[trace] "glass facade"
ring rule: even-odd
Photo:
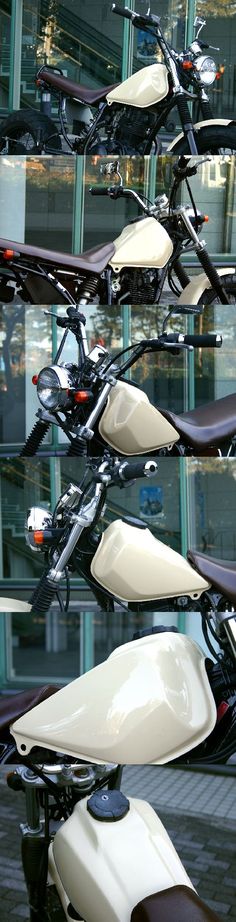
[[[29,243],[50,249],[76,253],[115,239],[129,222],[138,215],[137,204],[129,199],[94,198],[90,193],[91,185],[109,185],[109,178],[101,177],[100,167],[106,160],[97,156],[72,158],[63,156],[56,157],[40,157],[8,156],[0,158],[0,236],[4,238]],[[224,263],[235,253],[236,225],[235,197],[236,193],[235,157],[212,157],[212,161],[199,164],[197,175],[192,177],[190,185],[198,208],[208,219],[202,232],[212,257]],[[120,157],[120,170],[125,185],[153,201],[156,196],[164,191],[169,196],[173,182],[172,155],[164,155],[158,158],[146,157]],[[195,253],[185,256],[184,261],[200,268]],[[182,186],[182,202],[190,205],[189,192]],[[0,301],[4,300],[0,286]]]
[[[110,5],[89,0],[84,4],[79,0],[64,0],[63,4],[55,0],[0,0],[0,32],[2,36],[4,52],[0,70],[0,111],[6,111],[14,98],[14,83],[20,82],[20,90],[16,87],[17,108],[21,105],[28,107],[39,106],[39,98],[35,82],[35,73],[40,66],[45,63],[61,68],[66,76],[79,83],[92,88],[119,82],[138,69],[157,60],[160,54],[153,39],[140,30],[133,29],[128,22],[111,13]],[[217,62],[219,78],[214,84],[211,93],[216,116],[234,116],[235,73],[234,53],[235,41],[235,4],[231,2],[225,3],[221,0],[211,3],[207,0],[161,0],[157,6],[154,2],[151,10],[160,16],[163,32],[170,43],[179,51],[188,45],[194,36],[194,19],[196,14],[206,19],[206,26],[201,34],[204,41],[215,48],[213,55]],[[139,12],[143,11],[143,0],[126,0],[125,5]],[[171,117],[167,130],[173,134],[175,123]],[[18,4],[18,18],[14,16]]]

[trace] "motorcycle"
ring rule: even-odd
[[[167,333],[165,329],[166,317],[161,335],[151,339],[145,339],[111,357],[106,349],[97,342],[89,352],[85,329],[85,317],[77,310],[68,308],[66,317],[55,315],[57,325],[66,330],[51,366],[45,367],[32,377],[33,386],[37,386],[37,394],[41,405],[36,414],[37,419],[20,453],[20,457],[31,457],[37,453],[52,424],[56,425],[70,439],[66,455],[87,455],[91,458],[99,456],[107,446],[114,454],[137,455],[152,452],[156,455],[173,456],[206,454],[231,457],[235,456],[236,414],[236,394],[231,394],[179,415],[170,410],[152,406],[145,392],[124,377],[126,372],[144,355],[166,352],[175,355],[185,350],[191,351],[195,348],[213,347],[218,348],[222,346],[222,337],[218,334],[191,335],[179,333]],[[79,364],[59,362],[69,331],[73,333],[79,348]],[[193,313],[193,309],[181,308],[178,312]],[[123,359],[128,350],[129,356]]]
[[[159,303],[167,280],[171,292],[182,305],[212,304],[216,303],[227,304],[236,302],[236,285],[235,266],[216,269],[208,253],[205,241],[199,240],[199,231],[207,217],[199,212],[194,201],[188,180],[194,175],[203,161],[191,163],[191,158],[180,157],[173,167],[174,179],[169,198],[164,194],[158,195],[152,205],[132,189],[124,188],[118,160],[101,166],[102,173],[107,176],[116,175],[117,181],[113,186],[95,186],[90,189],[92,196],[107,196],[112,199],[126,198],[133,199],[141,210],[142,214],[123,229],[115,241],[92,249],[79,256],[56,252],[21,243],[0,239],[0,300],[9,302],[19,295],[21,301],[40,304],[68,303],[81,306],[93,303],[122,304]],[[199,262],[204,271],[191,279],[181,263],[181,256],[194,250]],[[183,181],[187,186],[192,206],[176,204],[177,194]]]
[[[31,154],[60,153],[64,144],[63,153],[90,154],[145,154],[161,152],[160,129],[166,126],[169,115],[175,107],[183,130],[166,149],[177,154],[187,153],[198,154],[209,152],[218,154],[223,150],[234,153],[236,149],[236,124],[234,120],[214,118],[207,91],[217,77],[217,68],[214,60],[205,53],[211,46],[199,39],[199,33],[207,22],[199,17],[195,18],[196,36],[187,49],[178,54],[166,41],[160,25],[160,18],[150,13],[142,14],[112,4],[112,12],[130,21],[135,28],[152,35],[163,58],[163,63],[157,62],[143,68],[120,84],[91,90],[65,77],[61,69],[48,65],[42,65],[36,76],[36,85],[41,90],[42,112],[26,109],[13,112],[2,125],[0,133],[0,152],[10,154],[27,153]],[[57,100],[60,131],[50,117],[52,96]],[[190,105],[196,102],[203,119],[193,124]],[[67,105],[69,109],[69,119],[73,121],[72,138],[68,129]]]
[[[25,529],[26,542],[33,553],[46,553],[46,567],[29,601],[34,614],[47,613],[56,594],[62,611],[68,610],[70,597],[70,574],[76,572],[85,580],[102,611],[114,611],[114,605],[118,602],[122,610],[127,612],[164,611],[199,611],[204,614],[219,612],[222,621],[230,619],[229,632],[235,637],[235,619],[231,615],[236,603],[236,563],[220,561],[201,553],[189,550],[187,561],[177,552],[165,545],[151,533],[145,520],[125,515],[110,523],[100,536],[98,529],[106,510],[106,498],[108,489],[115,485],[121,488],[140,477],[153,477],[158,467],[154,459],[131,462],[125,458],[114,457],[106,450],[102,458],[87,462],[81,484],[70,483],[59,499],[53,514],[43,507],[33,506],[28,510]],[[64,587],[66,591],[65,607],[61,594]]]
[[[48,687],[7,698],[0,706],[2,763],[19,762],[7,775],[9,788],[25,793],[26,822],[21,824],[23,868],[28,891],[31,922],[50,922],[54,917],[60,922],[82,919],[88,922],[150,922],[154,919],[187,922],[192,916],[196,922],[219,922],[219,918],[198,896],[161,821],[148,802],[125,796],[121,790],[122,767],[126,764],[201,764],[226,760],[235,750],[235,671],[236,637],[231,647],[228,632],[232,619],[228,611],[225,620],[218,619],[218,639],[222,645],[222,655],[218,662],[207,657],[195,642],[172,627],[160,626],[138,633],[132,641],[114,650],[107,660],[60,690]]]

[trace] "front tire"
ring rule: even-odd
[[[26,110],[14,111],[1,126],[0,135],[0,152],[12,155],[17,154],[40,154],[54,152],[60,153],[62,148],[60,136],[56,127],[52,120],[42,113],[34,110]]]
[[[232,123],[227,126],[215,125],[203,127],[196,131],[196,141],[199,154],[209,153],[215,155],[224,154],[236,154],[236,123]],[[182,138],[174,148],[172,152],[179,155],[182,154],[189,154],[189,147],[186,138]]]
[[[234,276],[230,275],[221,276],[221,281],[225,289],[230,301],[230,304],[236,304],[236,273]],[[222,303],[215,291],[211,288],[206,288],[198,300],[197,304],[211,305],[220,304]]]

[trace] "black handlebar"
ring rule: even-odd
[[[140,14],[136,12],[130,10],[125,7],[121,9],[117,4],[113,3],[111,7],[111,11],[116,14],[122,17],[132,21],[132,24],[140,28],[141,24],[151,26],[158,26],[160,22],[160,17],[153,14]]]
[[[203,348],[207,348],[211,347],[216,348],[220,348],[222,344],[222,336],[219,334],[212,334],[192,335],[176,333],[171,333],[169,334],[164,334],[164,342],[171,344],[175,344],[179,345],[183,344],[195,347]]]
[[[143,460],[136,462],[132,462],[124,461],[119,467],[119,477],[121,480],[128,481],[134,479],[145,477],[149,477],[154,476],[158,469],[157,463],[153,460]]]
[[[120,16],[129,20],[132,20],[135,16],[140,15],[132,11],[127,8],[121,8],[114,3],[113,3],[111,7],[111,11],[116,14]]]

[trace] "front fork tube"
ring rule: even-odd
[[[220,300],[222,304],[229,304],[230,302],[223,285],[221,283],[220,278],[210,258],[206,248],[206,244],[204,241],[200,241],[198,236],[193,227],[186,211],[184,207],[177,210],[179,214],[181,214],[182,219],[188,231],[189,237],[193,240],[195,251],[198,257],[200,263],[205,272],[210,283]]]
[[[186,100],[185,92],[181,91],[176,94],[176,101],[179,114],[183,131],[189,146],[189,150],[192,155],[198,155],[198,150],[197,145],[195,139],[193,122],[190,114],[187,100]]]
[[[39,793],[33,782],[25,784],[26,816],[26,823],[20,826],[22,836],[21,849],[22,864],[28,893],[30,912],[30,922],[46,922],[47,917],[45,907],[48,866],[48,843],[45,836],[45,831],[40,821]]]

